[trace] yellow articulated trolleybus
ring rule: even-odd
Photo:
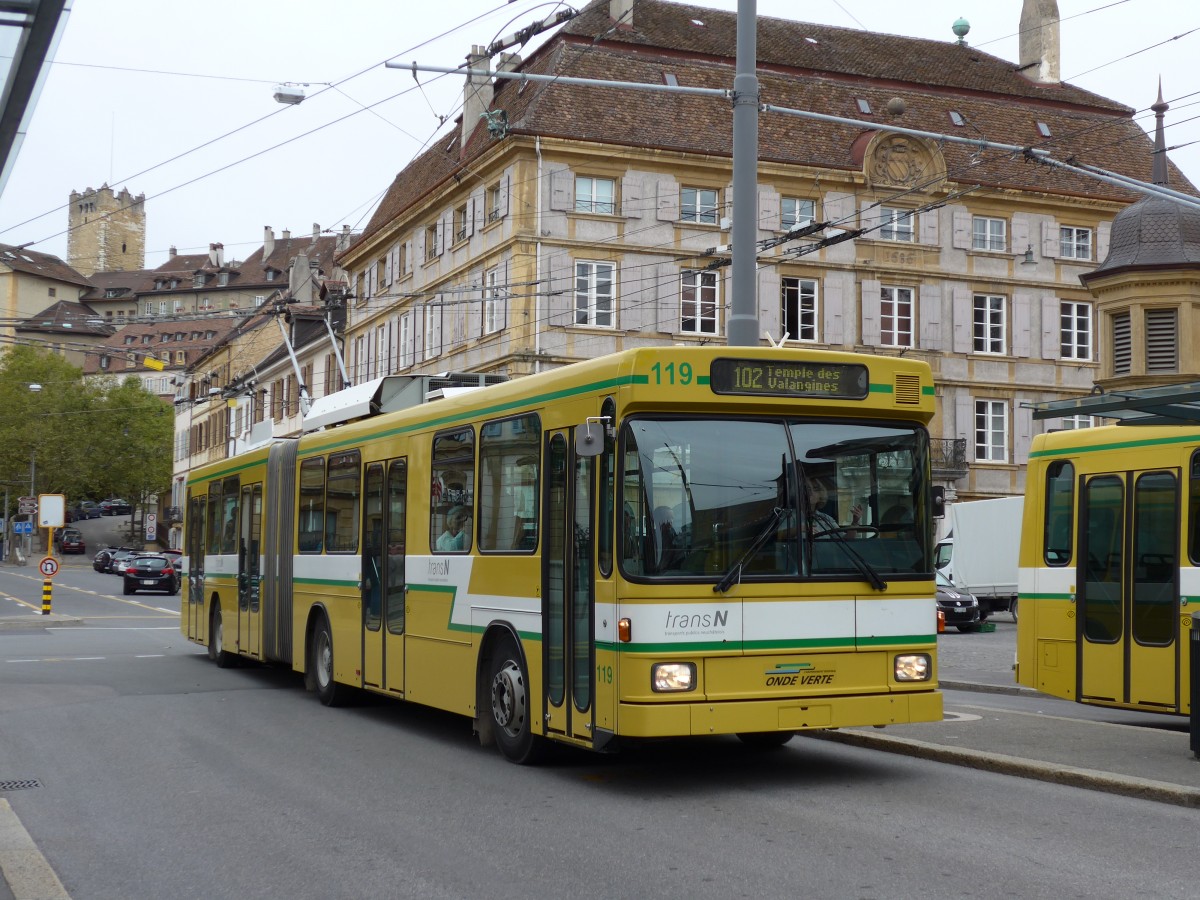
[[[1189,630],[1200,600],[1200,405],[1200,384],[1148,389],[1033,405],[1035,419],[1084,414],[1119,418],[1123,424],[1048,433],[1035,437],[1030,454],[1021,542],[1017,668],[1018,682],[1048,694],[1092,705],[1183,715],[1191,713]]]
[[[326,705],[336,705],[352,690],[371,691],[470,716],[481,740],[518,763],[534,760],[549,740],[605,751],[631,739],[733,734],[754,745],[780,745],[799,730],[933,721],[943,717],[937,682],[928,422],[935,408],[930,368],[913,360],[786,348],[658,348],[633,350],[360,418],[306,433],[190,472],[185,527],[187,586],[181,628],[223,667],[241,657],[293,667]],[[392,376],[349,392],[374,391],[365,408],[387,409],[388,383],[415,379]]]

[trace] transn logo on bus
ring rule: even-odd
[[[771,669],[766,670],[766,686],[828,685],[833,683],[834,672],[809,672],[813,667],[811,663],[790,663],[788,664],[778,664]]]

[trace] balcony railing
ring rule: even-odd
[[[968,465],[966,455],[966,438],[946,439],[934,439],[930,438],[931,456],[931,468],[935,477],[960,477],[966,474],[968,470]]]

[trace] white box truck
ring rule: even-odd
[[[982,620],[993,612],[1008,610],[1016,622],[1020,537],[1024,497],[1008,497],[955,503],[948,506],[950,525],[947,537],[937,544],[935,550],[935,565],[959,590],[973,594],[978,599]]]

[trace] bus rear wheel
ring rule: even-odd
[[[504,640],[491,656],[488,675],[488,697],[494,738],[503,756],[517,764],[530,764],[541,758],[544,748],[544,740],[532,733],[530,721],[530,705],[527,677],[518,652],[511,640]]]
[[[310,646],[308,670],[311,674],[311,683],[323,705],[334,707],[342,705],[348,689],[337,684],[334,677],[334,653],[331,629],[327,619],[322,616],[315,629]]]
[[[737,733],[737,738],[748,747],[761,750],[772,749],[784,746],[795,736],[793,732],[779,731],[772,732]]]

